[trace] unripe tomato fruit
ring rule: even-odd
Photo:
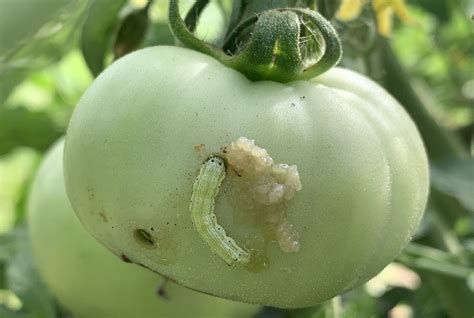
[[[229,301],[196,292],[167,281],[163,289],[165,293],[161,298],[156,291],[163,279],[158,275],[137,266],[125,263],[108,251],[91,237],[76,218],[67,198],[63,178],[62,159],[64,140],[60,140],[52,148],[46,156],[35,178],[28,201],[28,219],[29,231],[35,259],[40,273],[45,282],[57,298],[75,317],[94,318],[128,318],[132,317],[149,318],[155,317],[164,318],[198,317],[227,318],[251,317],[260,309],[255,306]]]
[[[428,194],[428,166],[425,150],[415,125],[397,101],[378,85],[365,77],[345,69],[335,68],[310,81],[300,81],[284,84],[269,81],[251,82],[241,74],[200,53],[178,47],[153,47],[138,51],[119,60],[100,75],[83,96],[71,119],[65,147],[65,174],[67,191],[76,214],[93,236],[117,255],[124,253],[134,261],[191,288],[230,299],[281,307],[301,307],[313,305],[362,284],[393,260],[410,239],[423,214]],[[204,148],[207,155],[215,152],[242,136],[253,139],[278,162],[297,165],[303,189],[288,203],[285,216],[299,234],[300,251],[292,253],[283,253],[273,241],[262,238],[261,229],[236,219],[246,213],[237,203],[233,192],[224,185],[216,199],[215,212],[218,222],[233,239],[245,246],[255,239],[263,246],[264,267],[255,269],[242,266],[230,267],[212,252],[193,227],[189,211],[190,199],[196,177],[203,160],[198,151]]]

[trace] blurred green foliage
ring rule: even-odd
[[[0,261],[5,261],[2,257],[8,257],[4,270],[4,280],[0,288],[8,287],[11,292],[18,298],[18,302],[12,301],[12,296],[10,296],[10,305],[6,306],[0,302],[0,317],[9,318],[39,318],[56,317],[56,305],[54,299],[49,292],[36,271],[30,250],[30,245],[26,234],[26,230],[23,226],[11,232],[8,235],[0,237]]]
[[[410,25],[402,25],[397,31],[393,39],[393,44],[400,59],[412,78],[422,98],[426,100],[426,105],[432,105],[429,110],[440,120],[442,124],[451,129],[458,129],[462,127],[472,125],[473,119],[474,87],[474,40],[474,33],[473,22],[468,19],[469,6],[467,1],[461,4],[457,1],[443,2],[429,2],[425,1],[418,6],[413,5],[411,12],[414,22]],[[431,12],[427,11],[431,4],[442,3],[438,8],[434,5]]]
[[[318,307],[286,311],[270,308],[264,308],[258,317],[385,317],[399,313],[401,317],[456,317],[455,297],[474,303],[474,200],[474,140],[473,135],[474,113],[474,22],[470,20],[474,2],[467,0],[441,1],[413,0],[408,2],[413,21],[410,25],[397,22],[390,43],[407,76],[406,80],[428,113],[439,123],[438,128],[459,140],[464,150],[461,154],[447,153],[443,160],[432,160],[432,197],[426,217],[415,238],[418,245],[411,245],[397,260],[417,271],[409,274],[405,271],[392,268],[364,286]],[[113,48],[119,44],[134,48],[160,44],[173,45],[174,41],[166,24],[166,1],[156,0],[149,9],[147,25],[141,43],[135,43],[136,37],[133,32],[117,37],[127,16],[143,7],[146,1],[132,1],[123,7],[121,1],[73,1],[63,4],[67,10],[57,9],[30,21],[33,31],[18,30],[21,36],[12,37],[13,33],[5,33],[7,23],[15,23],[13,16],[6,16],[5,4],[11,0],[0,0],[0,122],[0,317],[65,317],[36,275],[30,256],[23,227],[24,204],[30,181],[44,152],[57,138],[65,133],[69,117],[80,97],[96,75],[116,58]],[[345,23],[333,20],[340,33],[345,51],[343,64],[382,81],[385,71],[380,53],[381,40],[377,34],[372,11],[367,7],[358,19]],[[214,1],[204,12],[196,31],[199,36],[213,42],[222,38],[231,5],[229,0]],[[184,1],[182,11],[187,11],[193,1]],[[421,278],[421,284],[406,285]],[[17,44],[7,42],[22,38]],[[424,123],[417,122],[421,131]],[[389,86],[397,83],[384,82]]]

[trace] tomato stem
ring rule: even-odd
[[[453,254],[444,251],[439,249],[415,243],[410,243],[404,250],[402,254],[397,259],[397,261],[407,266],[417,269],[421,269],[426,271],[444,275],[448,277],[468,280],[469,276],[473,274],[473,270],[468,266],[460,263]]]
[[[398,99],[416,123],[421,134],[431,161],[443,160],[447,157],[463,157],[467,155],[467,151],[461,145],[455,136],[440,127],[434,118],[430,114],[413,87],[406,72],[401,65],[391,47],[389,42],[385,39],[379,39],[382,59],[382,65],[385,71],[382,78],[388,91]]]
[[[176,38],[180,41],[186,46],[195,50],[213,57],[223,62],[227,56],[216,47],[199,39],[189,30],[184,21],[180,16],[178,4],[177,0],[170,0],[168,16],[169,16],[169,25],[172,31]]]
[[[197,0],[193,5],[187,14],[184,21],[189,31],[194,32],[196,28],[199,17],[202,12],[209,2],[209,0]]]
[[[276,8],[251,15],[236,25],[229,33],[222,47],[215,46],[198,39],[193,33],[198,16],[209,1],[198,0],[193,7],[193,11],[185,18],[193,21],[183,21],[179,13],[178,0],[170,0],[169,13],[169,21],[170,27],[176,37],[187,47],[211,56],[227,66],[236,69],[253,81],[267,80],[286,82],[297,80],[306,80],[317,76],[328,70],[338,63],[342,54],[342,47],[338,36],[334,28],[322,15],[309,9],[293,7],[287,8]],[[242,37],[246,41],[239,42]]]
[[[383,79],[387,90],[399,100],[415,121],[425,144],[431,162],[438,162],[447,158],[462,158],[467,156],[467,152],[454,135],[443,129],[429,113],[410,82],[409,77],[386,39],[380,39],[380,44],[383,70],[385,70]],[[456,208],[446,203],[451,200],[431,186],[430,195],[430,202],[432,206],[431,216],[433,221],[433,226],[429,228],[426,239],[428,244],[435,246],[452,254],[460,265],[466,266],[465,249],[458,240],[450,227],[445,223],[447,219],[453,219],[453,212]],[[419,267],[417,271],[421,276],[423,280],[427,281],[434,288],[450,314],[455,317],[470,317],[474,311],[474,304],[472,300],[472,293],[465,280],[453,275],[447,275],[446,271],[442,273],[434,273],[432,269],[423,268]]]

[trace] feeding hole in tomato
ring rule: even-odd
[[[140,244],[143,247],[150,249],[153,249],[157,247],[156,243],[152,236],[146,230],[142,229],[135,229],[133,234],[135,239],[139,245]]]
[[[286,206],[302,188],[300,177],[297,166],[285,164],[275,163],[272,157],[268,154],[267,150],[256,145],[255,140],[241,137],[226,146],[227,152],[226,157],[230,170],[235,172],[239,178],[233,180],[231,188],[237,201],[233,205],[238,206],[237,211],[246,210],[240,215],[234,216],[236,220],[254,217],[256,222],[262,224],[272,235],[278,243],[283,252],[291,253],[300,251],[300,244],[298,231],[287,219],[285,214]]]

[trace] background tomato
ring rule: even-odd
[[[176,47],[153,47],[133,53],[118,61],[99,76],[82,98],[71,120],[65,150],[65,173],[67,190],[74,210],[93,236],[119,256],[124,253],[133,261],[144,265],[189,287],[231,299],[282,307],[304,307],[323,301],[361,284],[379,271],[393,259],[410,239],[422,216],[428,193],[428,170],[426,154],[416,127],[400,105],[382,88],[363,76],[348,70],[336,68],[312,80],[283,84],[272,82],[250,82],[241,74],[200,53]],[[278,162],[298,165],[303,188],[287,206],[287,218],[299,234],[301,249],[295,253],[284,253],[255,226],[249,224],[244,205],[237,203],[234,191],[224,184],[216,202],[215,214],[228,235],[245,246],[260,251],[258,263],[252,268],[227,266],[201,239],[191,223],[189,204],[194,181],[203,159],[201,155],[216,152],[241,136],[253,139]]]
[[[82,227],[70,207],[64,186],[62,168],[62,157],[64,140],[59,140],[48,153],[34,181],[28,203],[28,218],[30,235],[36,263],[42,277],[61,303],[76,317],[98,318],[115,317],[223,317],[249,317],[258,311],[258,307],[225,300],[195,292],[168,281],[164,288],[166,300],[157,294],[157,289],[163,278],[142,268],[124,263],[96,242]]]

